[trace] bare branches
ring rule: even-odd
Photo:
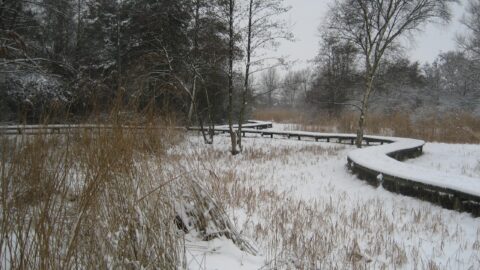
[[[360,115],[357,142],[357,146],[361,148],[361,143],[363,135],[363,129],[368,108],[369,99],[372,92],[376,74],[387,50],[391,50],[395,49],[394,44],[400,36],[416,30],[422,25],[435,19],[449,20],[450,14],[448,7],[448,2],[454,2],[457,0],[339,0],[331,10],[327,28],[333,33],[354,44],[362,51],[365,65],[365,86],[362,104],[360,111]]]
[[[417,0],[413,1],[397,0],[375,0],[371,1],[361,0],[347,0],[337,2],[330,12],[329,23],[327,28],[332,31],[337,32],[340,36],[353,42],[359,47],[368,58],[366,61],[373,63],[382,58],[384,53],[389,49],[391,44],[400,36],[408,32],[416,30],[422,25],[436,19],[449,20],[450,16],[447,3],[455,1],[453,0]]]
[[[470,57],[480,63],[480,0],[469,0],[468,4],[467,13],[465,17],[461,21],[464,26],[468,29],[469,35],[467,36],[460,36],[457,38],[457,42],[463,50],[464,50],[468,53]]]

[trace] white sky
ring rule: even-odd
[[[286,4],[293,7],[286,16],[292,25],[292,31],[295,36],[296,42],[282,42],[282,44],[277,50],[278,55],[289,56],[289,61],[297,60],[295,67],[301,67],[306,66],[308,60],[313,59],[318,52],[319,46],[318,27],[322,21],[328,9],[328,5],[333,1],[330,0],[285,0]],[[413,42],[408,42],[406,53],[412,61],[428,62],[432,62],[440,52],[444,52],[455,49],[456,45],[455,40],[455,35],[462,31],[462,26],[459,21],[463,15],[464,11],[463,5],[459,4],[452,4],[453,15],[452,20],[449,25],[435,24],[429,24],[423,31],[416,34]]]

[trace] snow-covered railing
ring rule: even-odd
[[[248,120],[247,123],[246,123],[242,125],[242,129],[263,129],[272,128],[273,126],[272,122],[263,121],[253,120]],[[217,126],[216,129],[227,129],[230,127],[227,125],[220,125],[222,126]],[[238,126],[236,123],[234,126],[233,124],[233,128],[238,128]]]
[[[101,129],[106,130],[112,130],[118,128],[136,130],[158,129],[162,129],[163,127],[152,126],[146,125],[117,125],[95,124],[52,124],[50,125],[10,125],[0,126],[0,135],[16,135],[23,134],[27,135],[44,134],[53,134],[57,133],[59,134],[82,130],[97,130]],[[176,128],[174,129],[185,129],[183,128]]]
[[[304,132],[305,131],[280,131],[264,130],[273,127],[272,122],[257,121],[253,120],[249,120],[247,124],[243,125],[242,132],[242,136],[245,136],[247,134],[258,134],[262,136],[262,137],[267,136],[273,138],[274,135],[279,136],[290,138],[294,137],[300,140],[303,138],[309,138],[313,139],[317,141],[323,140],[329,142],[333,141],[342,143],[347,142],[354,144],[356,138],[356,134],[332,133]],[[377,143],[381,144],[394,142],[387,137],[373,136],[364,136],[364,143],[368,145],[372,143]],[[224,133],[229,133],[229,128],[227,125],[215,126],[215,132]],[[198,127],[192,127],[188,129],[195,131],[201,129]],[[234,129],[236,129],[238,125],[233,125]]]
[[[0,125],[0,135],[12,135],[25,134],[29,135],[42,133],[43,134],[63,133],[75,130],[88,129],[111,129],[118,128],[142,130],[146,129],[150,129],[163,128],[161,127],[152,126],[146,125],[125,125],[117,126],[119,125],[96,124],[51,124],[47,125]],[[272,122],[256,121],[252,120],[242,126],[247,129],[263,129],[272,128]],[[219,126],[215,129],[217,130],[223,129],[228,130],[228,126]],[[185,128],[179,127],[174,128],[177,129],[183,129]],[[200,128],[190,128],[193,130],[197,130]],[[238,125],[234,125],[234,129],[238,127]]]

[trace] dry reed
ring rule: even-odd
[[[416,116],[405,113],[380,114],[374,113],[369,114],[367,119],[366,130],[366,134],[417,138],[429,141],[433,141],[451,143],[480,143],[480,118],[467,113],[456,112],[439,116],[435,114]],[[273,120],[277,122],[289,123],[293,124],[292,129],[298,130],[324,132],[338,132],[355,133],[357,128],[358,114],[347,112],[337,116],[322,115],[287,109],[266,109],[253,112],[253,118],[261,120]]]

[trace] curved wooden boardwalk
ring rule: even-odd
[[[425,141],[413,139],[378,136],[365,136],[362,142],[366,145],[377,145],[373,147],[366,147],[351,151],[347,156],[347,167],[360,178],[375,186],[382,185],[385,190],[431,202],[445,208],[470,213],[476,217],[480,217],[480,180],[464,176],[450,175],[409,164],[400,161],[421,156]],[[300,140],[308,138],[309,140],[355,144],[356,134],[341,134],[293,131],[279,131],[265,130],[272,127],[272,122],[251,121],[242,131],[242,135],[253,134],[270,137],[294,138]],[[215,132],[226,133],[230,132],[226,126],[215,127]],[[199,128],[192,128],[193,131]]]
[[[364,145],[377,145],[351,151],[347,156],[347,167],[360,178],[375,186],[382,185],[386,190],[428,201],[446,208],[469,213],[476,217],[480,217],[480,180],[464,176],[449,175],[410,164],[403,163],[402,160],[416,157],[422,154],[425,141],[412,139],[377,136],[365,136],[363,141]],[[346,143],[355,144],[356,134],[343,134],[308,132],[292,131],[279,131],[267,130],[272,127],[272,122],[250,121],[242,127],[242,135],[255,134],[264,137],[271,137],[294,138],[299,140],[306,139],[318,141]],[[65,133],[82,129],[112,129],[114,126],[102,125],[56,125],[42,126],[32,125],[24,126],[19,125],[15,126],[0,126],[0,135],[12,135],[25,134],[29,135],[51,133]],[[218,133],[228,133],[229,129],[225,126],[217,126],[214,131]],[[135,126],[126,126],[121,128],[138,129],[144,129],[149,127]],[[199,130],[199,128],[190,128],[190,130]]]

